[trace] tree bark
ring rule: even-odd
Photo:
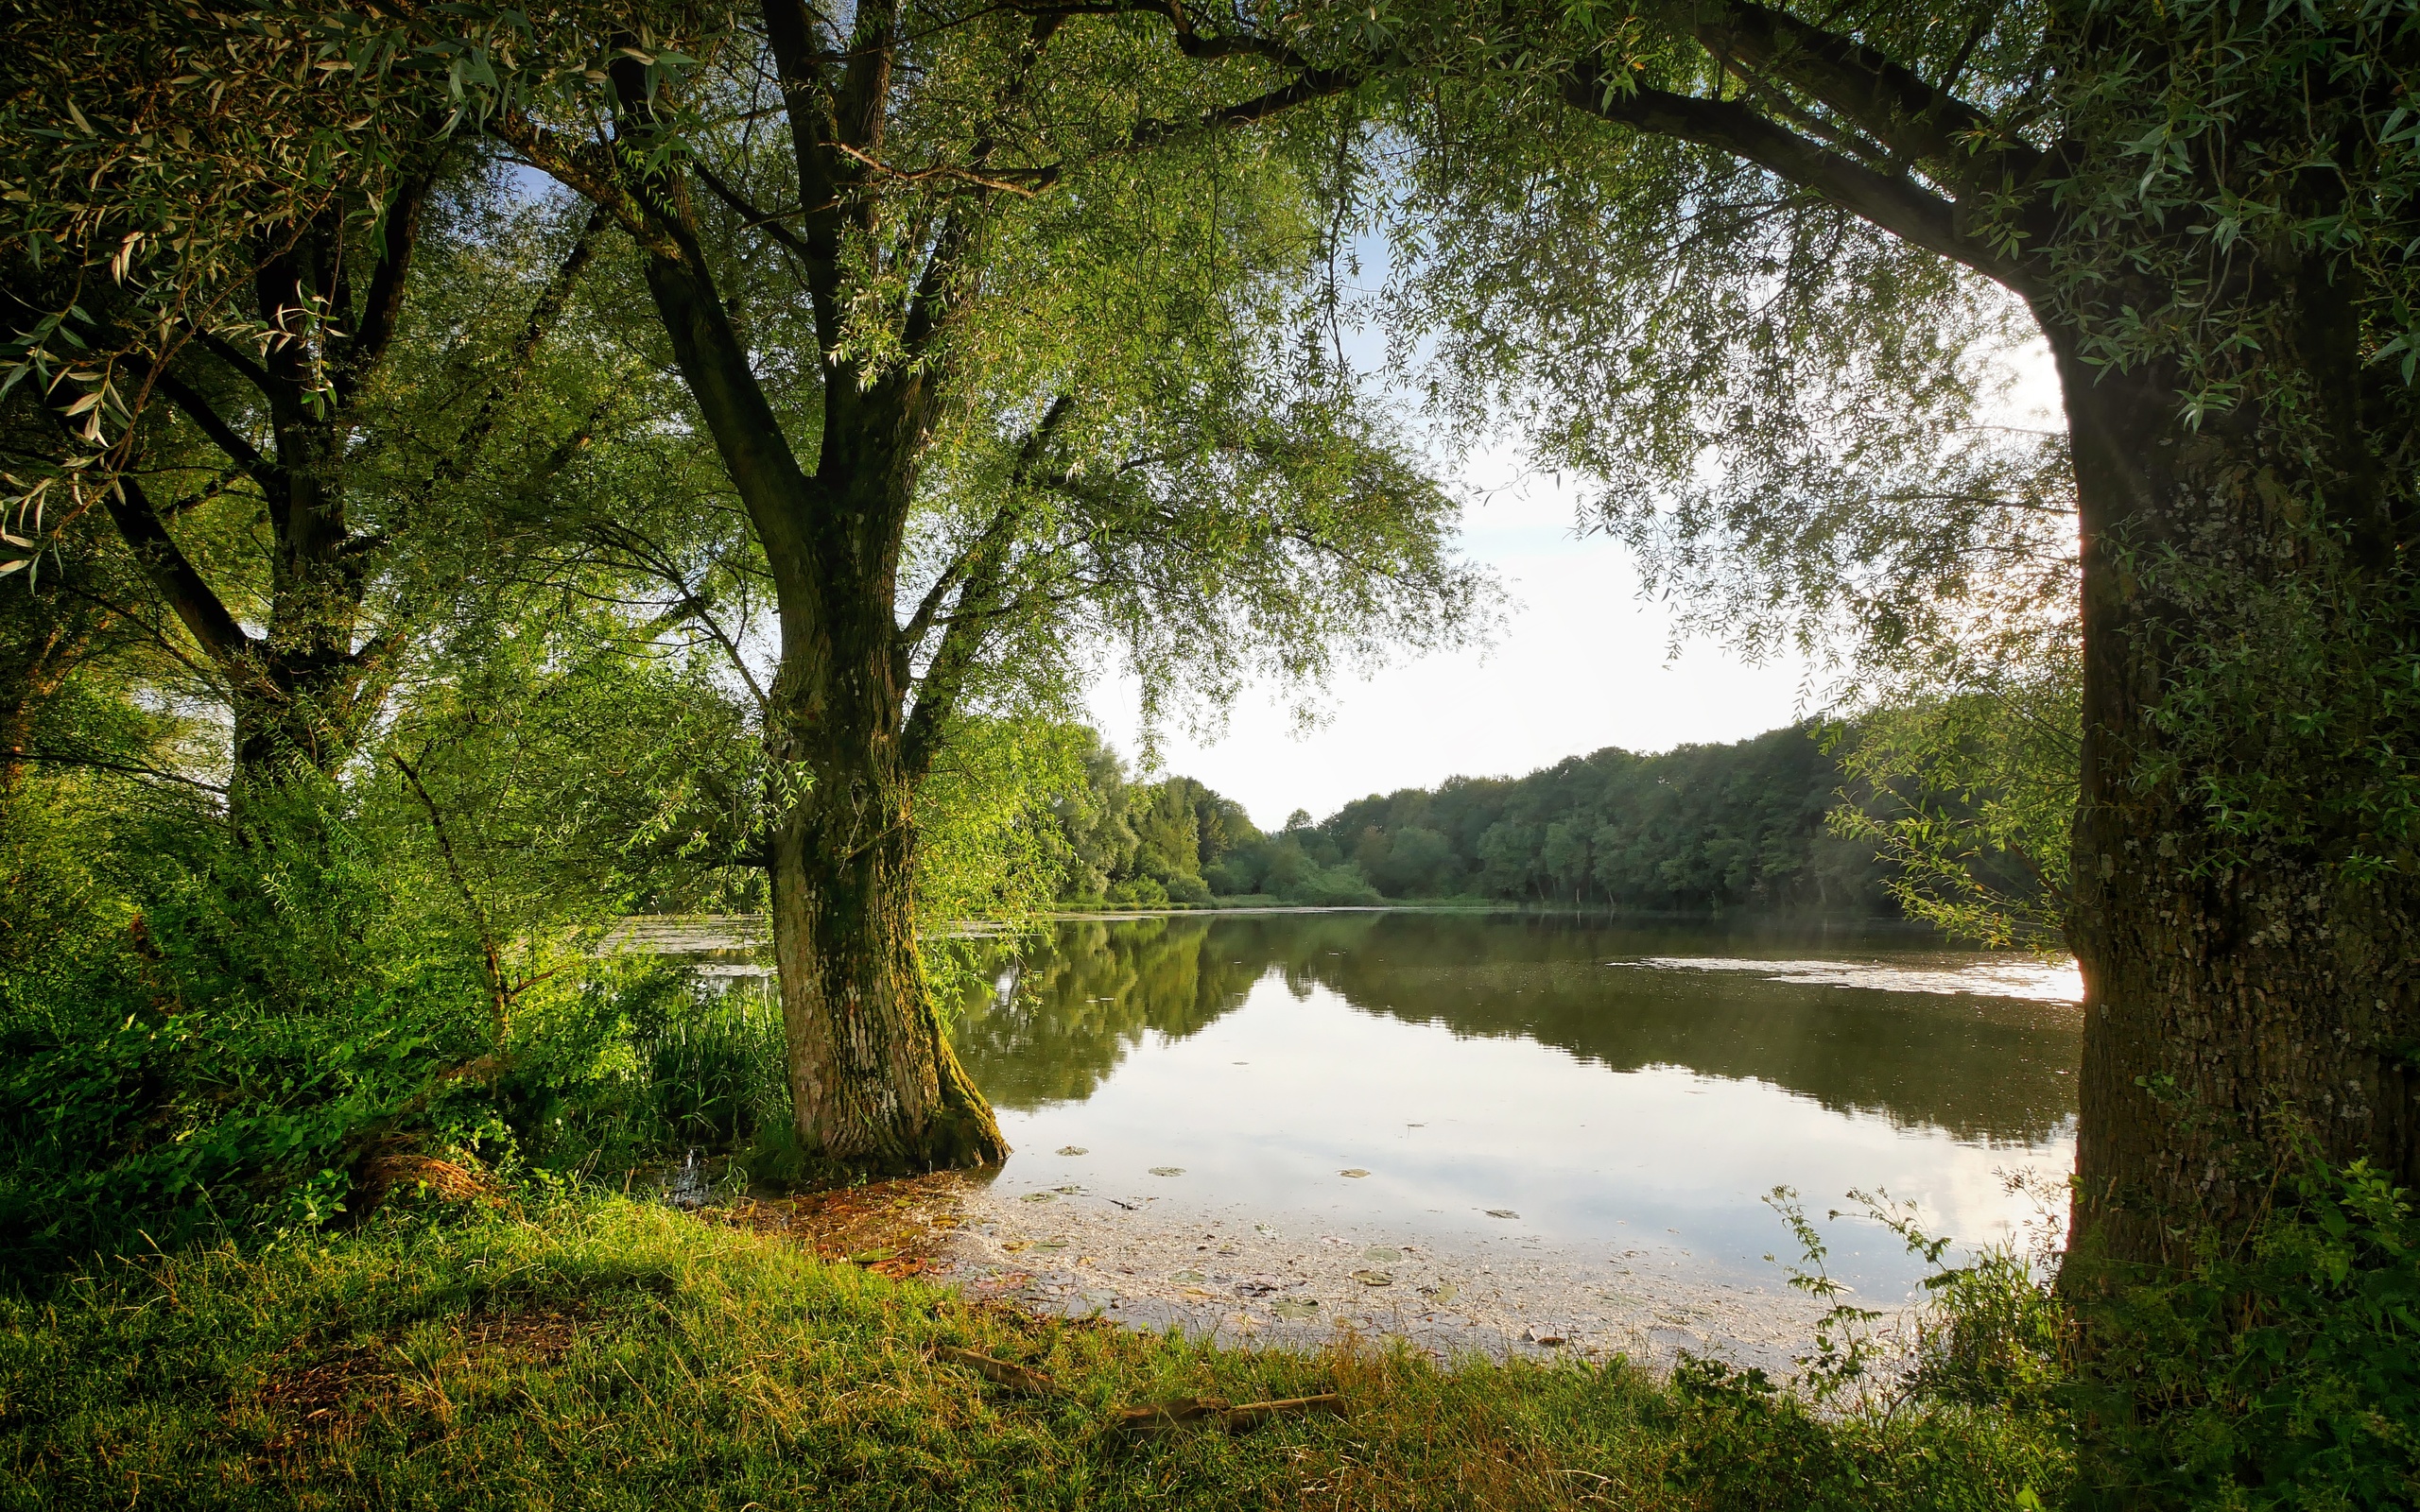
[[[798,1132],[807,1151],[850,1171],[887,1174],[998,1163],[1009,1152],[990,1108],[965,1074],[945,1037],[920,968],[915,914],[914,772],[903,759],[904,709],[890,579],[897,551],[880,549],[894,510],[876,499],[860,509],[820,512],[817,578],[828,589],[813,617],[786,623],[784,656],[769,698],[767,743],[777,763],[804,774],[808,783],[778,820],[771,840],[772,929],[785,1025],[787,1066]],[[856,475],[861,486],[879,495],[908,485],[895,470],[873,465]]]
[[[2200,1233],[2247,1234],[2298,1146],[2339,1164],[2365,1156],[2402,1185],[2420,1184],[2419,917],[2411,869],[2353,882],[2339,864],[2355,835],[2316,833],[2307,843],[2246,842],[2213,823],[2208,737],[2187,748],[2161,717],[2198,647],[2264,632],[2246,602],[2268,579],[2300,570],[2308,543],[2289,511],[2344,482],[2265,455],[2252,422],[2187,427],[2179,391],[2155,373],[2099,369],[2081,361],[2072,334],[2052,329],[2075,457],[2083,541],[2083,741],[2069,940],[2083,969],[2085,1019],[2076,1180],[2068,1287],[2090,1287],[2183,1263]],[[2389,611],[2404,592],[2396,572],[2355,573],[2342,578],[2350,594],[2325,610],[2343,619]],[[2227,734],[2250,762],[2265,735],[2249,722]],[[2238,585],[2233,602],[2196,593],[2198,582]]]
[[[2358,273],[2281,241],[2259,253],[2212,260],[2201,226],[2076,224],[2060,190],[2108,144],[2068,139],[2039,149],[1993,128],[1992,117],[1863,42],[1744,0],[1724,0],[1696,23],[1697,40],[1742,78],[1798,89],[1890,157],[1881,162],[1792,129],[1748,96],[1688,97],[1608,83],[1586,58],[1564,79],[1564,101],[1602,118],[1729,151],[1909,242],[1963,264],[2030,301],[2055,354],[2068,417],[2083,534],[2083,736],[2068,938],[2083,968],[2085,1029],[2068,1281],[2176,1266],[2201,1238],[2248,1236],[2285,1166],[2307,1153],[2339,1165],[2364,1157],[2402,1185],[2420,1184],[2420,860],[2402,826],[2399,753],[2410,725],[2381,673],[2415,644],[2410,400],[2386,364],[2365,364]],[[2178,310],[2243,326],[2257,358],[2204,352],[2239,385],[2231,409],[2191,418],[2181,357],[2139,356],[2131,367],[2084,360],[2123,312]],[[2066,72],[2136,68],[2174,40],[2135,17],[2060,16]],[[2310,124],[2309,94],[2286,91],[2266,104],[2274,117],[2195,141],[2296,141]],[[2139,257],[2080,279],[2052,254],[2113,236],[2141,237]],[[2294,181],[2292,213],[2322,218],[2342,211],[2343,177],[2309,174]],[[2240,190],[2228,160],[2193,163],[2209,203]],[[2187,298],[2157,282],[2179,268],[2217,270]],[[2375,149],[2355,131],[2314,160],[2356,161]],[[1995,223],[2026,230],[2015,244],[1977,233]]]
[[[1009,1152],[988,1106],[959,1066],[924,984],[915,938],[913,790],[920,773],[904,758],[908,671],[898,655],[897,569],[928,413],[925,375],[897,372],[860,390],[853,369],[827,378],[823,434],[813,475],[803,471],[771,412],[710,277],[675,182],[641,180],[670,248],[648,257],[647,282],[681,369],[755,528],[780,608],[781,656],[767,701],[765,744],[776,768],[777,815],[769,842],[773,938],[796,1128],[807,1152],[852,1174],[891,1174],[999,1162]]]
[[[834,749],[814,765],[828,774],[778,823],[771,844],[772,927],[786,1037],[787,1071],[800,1139],[810,1153],[851,1172],[885,1175],[999,1163],[1010,1151],[989,1107],[967,1076],[944,1035],[921,972],[911,888],[915,840],[904,785],[884,781],[878,752]]]

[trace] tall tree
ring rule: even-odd
[[[1264,29],[1204,26],[1175,6],[1050,6],[973,12],[902,3],[860,5],[841,23],[796,0],[769,0],[721,32],[605,15],[578,39],[560,28],[531,43],[595,65],[522,73],[552,82],[500,94],[486,129],[605,213],[635,241],[665,340],[747,513],[778,610],[778,662],[763,694],[765,739],[778,777],[767,849],[791,1086],[805,1147],[837,1164],[881,1171],[982,1162],[1006,1153],[989,1108],[957,1066],[923,982],[913,927],[917,795],[954,728],[1011,686],[1066,687],[1084,644],[1122,644],[1154,696],[1185,682],[1217,694],[1254,668],[1316,678],[1340,652],[1419,644],[1454,633],[1475,603],[1475,581],[1443,545],[1451,507],[1356,398],[1269,339],[1320,247],[1304,186],[1335,151],[1334,131],[1236,133],[1340,94],[1353,83]]]
[[[2408,249],[2420,227],[2420,143],[2409,104],[2420,61],[2420,14],[2371,3],[1797,8],[1713,0],[1688,6],[1510,8],[1469,28],[1461,94],[1441,89],[1413,118],[1428,141],[1430,305],[1475,374],[1526,386],[1547,453],[1615,480],[1609,508],[1685,576],[1719,558],[1761,582],[1768,601],[1848,607],[1879,637],[1990,571],[1995,547],[2039,537],[2024,491],[1976,484],[1974,385],[1959,376],[1956,346],[2007,290],[2049,344],[2065,401],[2081,530],[2082,755],[2067,935],[2084,967],[2087,1012],[2075,1223],[2079,1252],[2159,1266],[2204,1223],[2242,1232],[2288,1145],[2306,1133],[2334,1160],[2367,1155],[2406,1182],[2420,1180],[2420,1081],[2408,1050],[2420,1031],[2411,666],[2420,300]],[[1766,460],[1723,490],[1698,469],[1761,449]]]
[[[515,415],[514,398],[595,248],[602,217],[568,238],[519,310],[453,307],[435,316],[451,361],[400,361],[433,203],[475,201],[484,167],[446,128],[441,78],[381,75],[309,13],[225,16],[174,5],[105,4],[82,14],[13,7],[5,21],[17,61],[0,114],[16,215],[0,240],[0,352],[15,404],[48,409],[67,449],[10,481],[20,524],[105,512],[214,679],[230,716],[234,793],[296,763],[325,773],[342,762],[379,710],[428,601],[402,588],[401,554],[444,493],[495,460],[491,446]]]

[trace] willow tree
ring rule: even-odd
[[[797,0],[771,0],[737,17],[555,15],[499,51],[482,128],[600,211],[633,243],[666,360],[678,369],[750,524],[777,613],[775,666],[760,692],[774,792],[763,849],[796,1115],[805,1148],[838,1166],[892,1171],[997,1160],[1006,1151],[988,1107],[956,1064],[919,971],[913,911],[917,798],[954,727],[1017,688],[1066,687],[1087,646],[1121,645],[1156,697],[1188,686],[1217,695],[1254,670],[1316,679],[1340,655],[1422,644],[1455,631],[1477,589],[1443,544],[1452,510],[1353,393],[1269,333],[1297,308],[1322,233],[1306,188],[1337,149],[1317,115],[1285,123],[1351,84],[1268,34],[1200,30],[1180,8],[857,6],[843,24]]]
[[[2081,543],[2082,735],[2067,936],[2083,966],[2086,1009],[2075,1229],[2083,1252],[2155,1266],[2182,1263],[2191,1233],[2245,1231],[2295,1143],[2420,1181],[2419,790],[2413,702],[2420,296],[2409,249],[2420,229],[2420,135],[2411,113],[2420,19],[2409,7],[2361,3],[1784,7],[1708,0],[1695,5],[1506,8],[1459,33],[1461,90],[1438,90],[1411,120],[1429,146],[1420,246],[1458,370],[1524,403],[1547,455],[1613,480],[1607,507],[1685,579],[1727,576],[1764,606],[1849,608],[1882,641],[1920,629],[1928,605],[1990,578],[2000,547],[2058,548],[1979,450],[1977,390],[1957,352],[1999,301],[2026,315],[2055,358]],[[1395,16],[1407,37],[1435,18],[1414,5]],[[1740,464],[1729,486],[1706,486],[1714,459]]]
[[[38,551],[86,513],[106,514],[227,714],[233,793],[300,771],[333,772],[358,747],[441,595],[416,577],[411,548],[460,521],[459,495],[497,484],[524,490],[562,468],[604,411],[529,402],[523,389],[561,319],[603,224],[492,226],[493,151],[447,130],[443,75],[382,74],[345,51],[346,31],[307,10],[218,14],[179,5],[118,4],[76,10],[13,7],[4,22],[16,62],[0,115],[9,219],[0,229],[0,361],[10,404],[38,416],[45,445],[18,453],[9,502],[21,541]],[[434,279],[448,289],[432,306],[422,286]]]

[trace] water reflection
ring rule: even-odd
[[[1323,988],[1364,1014],[1445,1027],[1455,1038],[1534,1041],[1619,1074],[1662,1067],[1782,1089],[1836,1112],[1879,1114],[1898,1127],[1939,1130],[1961,1142],[2038,1146],[2072,1116],[2079,1020],[2072,1003],[2047,1001],[2040,971],[2003,958],[1927,949],[1905,936],[1738,930],[1694,924],[1643,928],[1553,917],[1346,913],[1067,922],[1026,951],[1009,989],[966,1004],[954,1037],[974,1078],[1003,1110],[1027,1111],[1090,1098],[1150,1031],[1183,1041],[1241,1007],[1256,983],[1274,976],[1298,1002]],[[1992,995],[1953,990],[1964,979],[1992,989]],[[1760,959],[1773,970],[1738,970]]]

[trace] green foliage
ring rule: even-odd
[[[1516,779],[1453,779],[1432,790],[1409,790],[1351,802],[1302,836],[1316,860],[1350,862],[1389,897],[1466,896],[1652,909],[1811,908],[1861,913],[1884,912],[1883,873],[1868,847],[1825,835],[1823,817],[1843,783],[1843,774],[1806,727],[1793,727],[1728,747],[1688,747],[1647,758],[1613,747]]]
[[[2306,1160],[2278,1183],[2278,1203],[2249,1236],[2194,1235],[2193,1260],[2182,1276],[2118,1284],[2104,1297],[2082,1290],[2088,1363],[2076,1384],[2075,1411],[2097,1429],[2083,1471],[2086,1503],[2157,1508],[2382,1508],[2411,1506],[2420,1496],[2420,1227],[2409,1194],[2363,1160],[2338,1171]],[[2087,1288],[2106,1273],[2086,1269]]]
[[[1313,906],[1367,905],[1382,901],[1359,867],[1342,857],[1330,838],[1299,813],[1285,831],[1273,836],[1255,835],[1237,847],[1206,872],[1212,889],[1225,894],[1270,896],[1291,904]]]
[[[1437,787],[1356,800],[1321,822],[1302,813],[1273,836],[1253,830],[1236,805],[1184,777],[1131,788],[1109,752],[1095,747],[1084,790],[1061,801],[1061,823],[1075,857],[1067,898],[1153,906],[1203,900],[1185,889],[1224,897],[1261,896],[1309,905],[1370,904],[1390,898],[1469,897],[1653,909],[1811,908],[1865,913],[1887,911],[1891,874],[1874,861],[1864,834],[1829,839],[1823,820],[1843,783],[1843,771],[1803,726],[1726,747],[1689,747],[1648,758],[1611,748],[1514,780],[1453,778]],[[1875,775],[1894,775],[1879,735],[1864,759]],[[1852,765],[1851,782],[1869,775]]]
[[[1018,927],[1050,908],[1058,894],[1062,876],[1078,860],[1062,818],[1071,796],[1086,793],[1085,765],[1098,748],[1085,745],[1090,731],[1044,719],[1006,716],[963,720],[954,730],[918,796],[917,918],[928,935],[941,935],[972,919]]]
[[[104,455],[152,395],[148,370],[166,335],[199,307],[204,323],[240,340],[273,335],[223,307],[225,284],[251,277],[261,239],[334,214],[369,229],[382,190],[425,150],[430,111],[443,96],[442,76],[399,79],[342,18],[266,5],[231,15],[130,0],[76,8],[12,6],[0,22],[13,66],[0,109],[7,213],[0,234],[12,299],[0,342],[0,392],[21,384],[76,396],[86,445],[62,470],[10,480],[6,500],[31,520],[52,491],[60,516],[90,508],[128,455]],[[108,301],[129,305],[122,318],[95,318]],[[324,311],[295,312],[314,322]]]
[[[1087,727],[1071,728],[1080,765],[1069,773],[1078,780],[1058,796],[1052,807],[1067,858],[1059,896],[1070,904],[1151,907],[1209,904],[1214,895],[1253,891],[1254,887],[1232,885],[1238,859],[1264,840],[1241,807],[1189,778],[1172,776],[1150,784],[1130,782],[1121,760]]]
[[[60,1253],[128,1241],[138,1225],[164,1245],[208,1216],[312,1223],[333,1211],[354,1160],[379,1133],[411,1119],[444,1144],[477,1144],[483,1121],[442,1080],[494,1048],[477,961],[431,936],[428,897],[365,846],[332,792],[302,784],[252,810],[239,832],[170,812],[114,816],[125,849],[105,862],[105,885],[39,960],[11,962],[0,989],[9,1051],[0,1112],[6,1130],[0,1220],[26,1240],[10,1253],[12,1264],[38,1266]]]
[[[1832,812],[1834,833],[1873,845],[1894,868],[1883,884],[1907,916],[1931,923],[1945,934],[1994,949],[2016,945],[2055,952],[2065,942],[2082,707],[2072,654],[1948,696],[1873,709],[1831,736],[1858,799]]]
[[[40,1304],[0,1298],[0,1447],[25,1497],[55,1509],[122,1505],[130,1488],[182,1507],[285,1506],[320,1498],[471,1507],[522,1505],[534,1486],[579,1486],[596,1506],[726,1505],[1261,1508],[1556,1509],[1615,1504],[1655,1511],[2007,1508],[2029,1484],[2055,1496],[2050,1446],[2021,1427],[1958,1413],[1838,1417],[1698,1368],[1667,1385],[1635,1368],[1435,1360],[1345,1338],[1318,1350],[1223,1349],[1199,1340],[1022,1315],[818,1259],[789,1240],[612,1197],[521,1206],[461,1222],[381,1214],[357,1233],[246,1249],[225,1245],[81,1273]],[[1252,1433],[1124,1434],[1107,1426],[1114,1409],[1197,1394],[1251,1401],[1335,1390],[1348,1412],[1286,1418]],[[1007,1394],[934,1354],[944,1344],[1026,1364],[1051,1378],[1047,1394]]]
[[[381,742],[339,775],[254,787],[232,818],[193,792],[102,773],[31,774],[0,799],[0,840],[17,904],[0,939],[0,1033],[10,1049],[0,1114],[0,1211],[27,1239],[9,1263],[37,1270],[68,1254],[177,1237],[212,1223],[312,1227],[378,1199],[379,1161],[401,1151],[509,1172],[535,1162],[642,1161],[684,1140],[730,1146],[787,1117],[775,1015],[694,996],[677,975],[593,954],[606,922],[633,906],[743,901],[753,873],[731,867],[731,848],[746,839],[761,759],[730,703],[691,661],[658,657],[577,613],[486,638],[464,631],[429,663]]]
[[[2409,1194],[2361,1160],[2334,1170],[2306,1155],[2276,1185],[2276,1201],[2249,1235],[2229,1237],[2204,1227],[2179,1234],[2194,1256],[2180,1275],[2140,1275],[2077,1255],[2056,1287],[2057,1250],[2031,1254],[2003,1242],[1942,1266],[1947,1241],[1924,1231],[1912,1205],[1852,1192],[1864,1218],[1897,1234],[1932,1270],[1913,1326],[1880,1332],[1877,1312],[1851,1304],[1823,1271],[1824,1242],[1788,1191],[1772,1199],[1798,1239],[1806,1263],[1792,1267],[1792,1283],[1834,1302],[1802,1367],[1813,1397],[1858,1401],[1860,1410],[1931,1410],[1982,1415],[2045,1434],[2073,1464],[2073,1505],[2225,1512],[2255,1508],[2341,1509],[2411,1506],[2420,1482],[2420,1229]],[[2051,1483],[2036,1480],[2036,1493],[2049,1502]]]

